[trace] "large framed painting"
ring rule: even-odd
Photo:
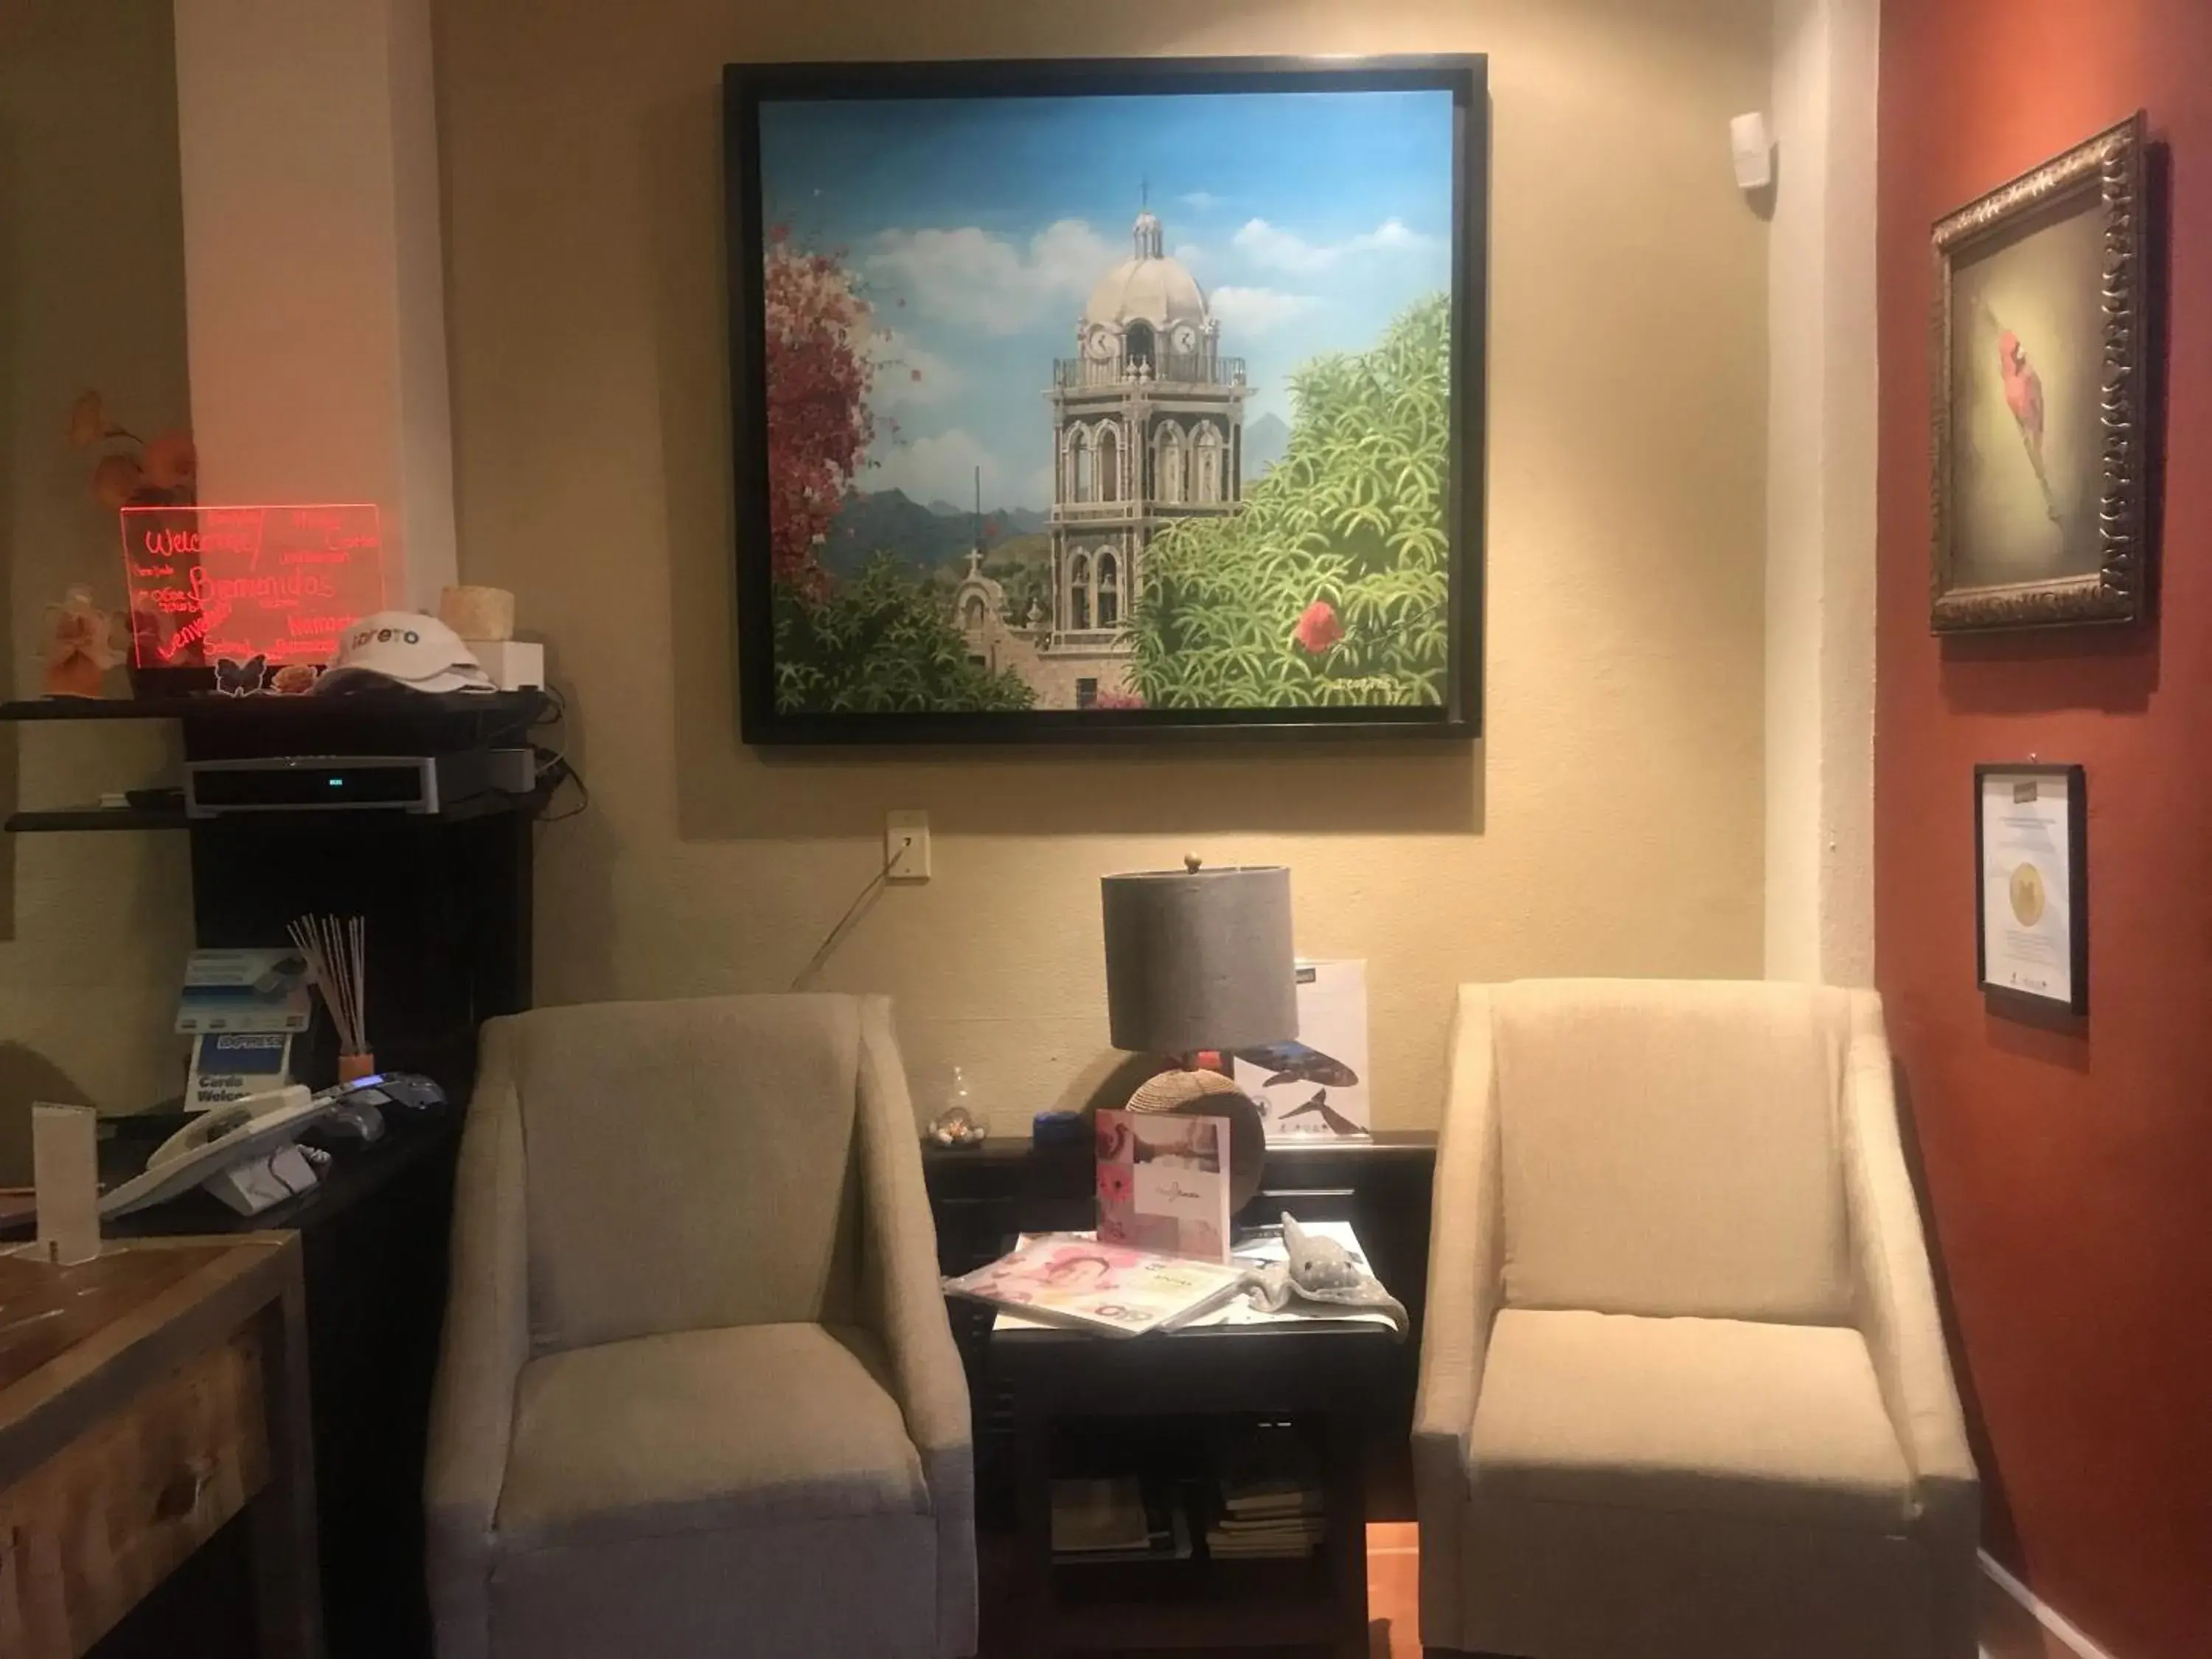
[[[1484,59],[1462,57],[1338,63],[1267,59],[732,66],[725,82],[741,725],[749,743],[1071,741],[1230,734],[1470,738],[1479,731],[1484,459],[1483,351],[1487,109]]]
[[[2141,113],[1945,218],[1935,228],[1933,626],[1938,632],[2133,621],[2148,602],[2146,490],[2150,321],[2146,311],[2145,122]]]

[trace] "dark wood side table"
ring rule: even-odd
[[[1437,1136],[1433,1131],[1383,1131],[1369,1142],[1299,1144],[1269,1149],[1261,1193],[1236,1219],[1243,1225],[1267,1225],[1286,1210],[1302,1219],[1350,1221],[1375,1272],[1407,1308],[1413,1328],[1384,1381],[1368,1395],[1370,1520],[1413,1519],[1408,1449],[1423,1317]],[[1025,1136],[994,1136],[977,1148],[945,1149],[924,1144],[923,1160],[938,1233],[940,1270],[950,1276],[970,1271],[1005,1253],[1018,1232],[1086,1228],[1094,1224],[1095,1176],[1091,1146],[1036,1147]],[[967,1370],[975,1413],[979,1510],[989,1525],[1001,1525],[1010,1512],[1007,1473],[1013,1458],[1012,1406],[991,1359],[990,1309],[956,1298],[948,1308]]]
[[[1317,1321],[1206,1328],[1123,1340],[1057,1328],[1006,1328],[992,1335],[993,1366],[1014,1408],[1021,1654],[1032,1659],[1065,1651],[1315,1645],[1341,1659],[1362,1659],[1368,1653],[1364,1446],[1376,1391],[1388,1386],[1401,1356],[1391,1331],[1368,1323]],[[1298,1560],[1210,1560],[1200,1536],[1191,1560],[1054,1565],[1050,1495],[1055,1431],[1081,1419],[1307,1419],[1318,1435],[1328,1527],[1314,1556]]]

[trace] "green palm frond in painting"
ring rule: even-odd
[[[1295,416],[1286,453],[1228,518],[1182,520],[1151,541],[1131,625],[1133,684],[1152,708],[1437,704],[1444,700],[1448,663],[1449,543],[1445,524],[1450,422],[1449,300],[1441,293],[1416,302],[1397,318],[1372,350],[1316,357],[1291,376]]]

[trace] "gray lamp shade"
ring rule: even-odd
[[[1111,1043],[1127,1051],[1185,1054],[1204,1049],[1234,1050],[1289,1040],[1297,1030],[1289,872],[1284,866],[1227,866],[1110,875],[1101,879]]]

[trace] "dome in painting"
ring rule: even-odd
[[[1164,254],[1161,222],[1148,210],[1139,214],[1133,228],[1133,256],[1107,272],[1095,286],[1082,317],[1085,329],[1142,321],[1164,332],[1180,323],[1195,328],[1207,320],[1206,301],[1198,283],[1180,262]]]

